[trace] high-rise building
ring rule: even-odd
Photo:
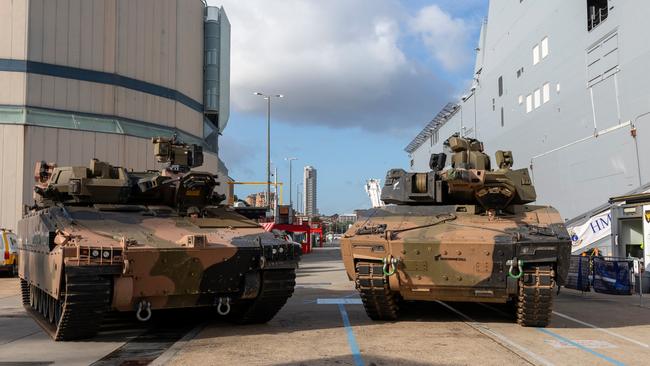
[[[317,171],[314,167],[310,166],[304,166],[304,200],[303,211],[305,215],[310,216],[314,216],[318,215],[317,200]]]
[[[184,142],[202,145],[205,155],[202,170],[217,174],[227,180],[227,169],[217,156],[217,138],[228,122],[229,107],[230,24],[223,8],[206,7],[206,3],[200,0],[138,1],[97,0],[85,1],[13,0],[0,2],[0,172],[0,226],[14,229],[23,212],[23,205],[33,205],[32,192],[34,163],[42,160],[60,165],[86,165],[93,158],[136,170],[159,169],[152,152],[151,137],[177,135]],[[221,184],[219,193],[226,194],[227,185]]]

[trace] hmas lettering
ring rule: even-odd
[[[597,233],[607,228],[611,225],[611,213],[604,218],[600,218],[590,223],[590,227],[592,231],[593,234]]]

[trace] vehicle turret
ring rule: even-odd
[[[40,162],[36,164],[34,195],[36,207],[48,207],[58,203],[77,205],[112,204],[144,205],[153,203],[173,207],[182,212],[191,207],[202,209],[208,206],[217,205],[225,198],[215,192],[214,188],[219,185],[216,175],[202,172],[192,172],[190,169],[200,167],[203,163],[203,154],[201,146],[182,143],[174,137],[168,138],[157,137],[152,140],[154,155],[158,164],[163,164],[162,169],[142,172],[134,172],[93,158],[87,167],[59,167],[55,164]]]
[[[535,202],[536,194],[527,169],[512,170],[513,158],[511,151],[496,151],[496,169],[492,170],[490,158],[484,151],[483,143],[475,139],[461,137],[457,133],[444,142],[447,153],[431,154],[430,165],[431,172],[407,172],[402,169],[393,169],[388,172],[380,199],[388,204],[407,205],[431,205],[476,204],[483,210],[507,210],[509,206]],[[451,164],[446,166],[448,156]]]

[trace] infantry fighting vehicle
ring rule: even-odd
[[[401,301],[407,300],[511,303],[518,323],[524,326],[546,326],[550,318],[554,286],[563,284],[567,276],[570,253],[570,238],[557,211],[551,207],[528,205],[537,198],[527,169],[512,170],[513,159],[510,151],[496,151],[496,170],[491,170],[490,158],[483,151],[483,144],[479,141],[454,135],[444,143],[448,153],[432,154],[429,173],[409,173],[401,169],[389,170],[380,198],[389,206],[359,212],[359,220],[341,239],[341,250],[347,273],[355,282],[369,317],[376,320],[397,320]],[[446,163],[448,156],[452,162],[449,167]]]
[[[295,286],[295,271],[301,254],[300,247],[266,232],[257,224],[219,204],[224,197],[214,192],[218,183],[215,175],[189,170],[203,164],[203,154],[200,146],[183,144],[174,139],[157,138],[153,140],[156,161],[167,165],[162,171],[135,172],[95,160],[87,167],[59,167],[41,162],[36,168],[35,205],[19,223],[20,252],[19,271],[23,303],[33,317],[57,340],[71,340],[92,337],[98,330],[104,316],[108,311],[134,312],[139,320],[147,321],[157,309],[208,307],[237,323],[267,322],[278,312],[292,294]]]

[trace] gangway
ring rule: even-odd
[[[380,179],[368,179],[364,188],[370,199],[373,208],[383,207],[385,206],[384,202],[380,199],[381,194],[381,190]]]

